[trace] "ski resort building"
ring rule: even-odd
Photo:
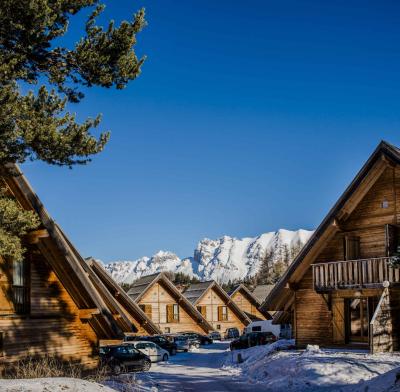
[[[261,320],[272,319],[268,312],[263,311],[265,310],[260,309],[261,301],[251,293],[247,287],[242,284],[235,287],[232,291],[228,293],[231,298],[242,311],[253,321],[257,321]]]
[[[399,350],[400,314],[400,271],[397,265],[400,253],[400,150],[385,142],[381,142],[312,236],[308,242],[266,299],[262,306],[264,310],[279,311],[277,317],[291,321],[297,346],[302,347],[308,344],[317,344],[323,346],[346,346],[368,348],[373,352]]]
[[[182,294],[163,272],[143,277],[135,282],[128,292],[128,296],[137,304],[159,329],[163,333],[177,333],[187,331],[194,331],[200,333],[209,333],[214,328],[192,304],[189,300],[185,298]]]
[[[113,340],[122,339],[124,331],[136,332],[136,328],[129,322],[119,321],[116,313],[102,297],[88,275],[85,262],[51,218],[25,178],[16,166],[9,166],[14,175],[4,176],[1,181],[9,196],[17,200],[23,209],[35,211],[40,219],[40,226],[22,239],[26,252],[22,261],[16,261],[0,258],[0,367],[4,368],[12,362],[31,356],[51,355],[63,361],[74,361],[88,368],[96,366],[98,361],[97,348],[101,340]]]
[[[127,293],[117,284],[100,263],[92,258],[88,258],[86,261],[90,268],[90,276],[94,275],[93,278],[96,282],[99,293],[100,293],[106,302],[113,303],[117,302],[117,307],[121,316],[128,319],[135,327],[138,335],[148,335],[159,334],[162,332],[159,328],[137,303],[131,299]]]
[[[240,332],[251,322],[250,318],[243,312],[235,302],[222,288],[217,282],[213,281],[192,284],[184,291],[184,295],[198,310],[203,316],[212,326],[215,330],[224,334],[227,329],[236,327]]]

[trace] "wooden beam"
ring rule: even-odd
[[[78,312],[79,318],[82,320],[89,320],[95,315],[100,314],[100,310],[97,308],[94,308],[90,309],[79,309]]]
[[[388,161],[382,156],[382,159],[378,160],[363,180],[357,189],[353,194],[346,202],[341,211],[337,215],[337,219],[344,220],[352,213],[359,203],[365,196],[379,178],[389,165]]]
[[[49,232],[45,229],[40,229],[28,233],[26,236],[26,240],[28,243],[29,244],[37,244],[41,238],[45,238],[49,237]]]

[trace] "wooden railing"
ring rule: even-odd
[[[313,283],[315,291],[327,291],[341,289],[357,288],[380,287],[385,280],[391,283],[400,283],[400,269],[390,267],[389,262],[392,258],[388,257],[383,257],[381,258],[362,259],[356,260],[331,262],[316,264],[312,264],[313,279]]]

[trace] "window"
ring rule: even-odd
[[[400,237],[400,233],[399,226],[390,224],[387,224],[385,228],[385,232],[386,252],[386,256],[392,256],[399,255],[400,253],[400,240],[399,242]]]
[[[147,317],[152,318],[152,305],[150,304],[140,304],[139,306],[146,315]]]
[[[18,261],[14,259],[12,269],[13,277],[13,302],[16,314],[25,314],[29,313],[30,309],[30,298],[29,275],[29,263],[24,259]]]
[[[167,321],[168,323],[179,322],[179,305],[177,304],[170,304],[166,306],[167,314]]]
[[[219,306],[218,309],[218,321],[224,321],[228,320],[228,311],[227,306]]]
[[[358,237],[350,236],[346,236],[344,239],[344,250],[345,260],[354,260],[359,259],[360,255],[360,238]]]
[[[170,328],[169,327],[165,327],[165,333],[170,333]]]
[[[261,332],[261,326],[253,326],[252,328],[252,332]]]
[[[221,325],[219,324],[216,325],[217,330],[221,330]]]
[[[206,306],[197,306],[197,310],[200,312],[203,317],[206,317]]]

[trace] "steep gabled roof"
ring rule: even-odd
[[[128,292],[129,297],[133,299],[137,304],[144,295],[154,284],[159,283],[164,287],[177,302],[199,325],[206,333],[214,329],[208,322],[201,314],[192,304],[176,287],[167,277],[162,271],[161,273],[148,276],[142,278],[135,282],[131,289]]]
[[[303,276],[313,261],[318,255],[324,243],[331,239],[339,229],[338,222],[343,221],[347,218],[378,179],[387,167],[400,163],[400,150],[396,147],[382,140],[375,150],[353,180],[313,234],[266,299],[261,307],[266,310],[284,310],[292,295],[289,285],[298,282]]]
[[[245,325],[249,324],[251,321],[249,317],[243,312],[231,298],[222,288],[216,281],[209,281],[205,282],[192,284],[182,293],[193,305],[197,305],[202,297],[206,294],[209,290],[214,289],[225,302],[226,304],[236,315]]]
[[[160,274],[156,273],[151,275],[144,276],[134,282],[133,283],[127,293],[131,299],[137,302],[140,300],[140,299],[146,292],[155,282],[158,278]]]
[[[11,175],[2,177],[4,181],[24,209],[35,211],[39,217],[41,224],[39,229],[28,235],[29,240],[37,246],[77,306],[81,313],[94,329],[99,339],[114,339],[123,337],[123,332],[114,319],[111,311],[94,286],[83,267],[81,257],[55,223],[48,213],[26,178],[22,173],[17,165],[7,165]]]
[[[266,319],[270,319],[272,318],[270,314],[266,311],[262,309],[260,309],[261,303],[261,301],[256,297],[254,295],[245,285],[241,284],[239,284],[231,290],[228,294],[232,299],[234,295],[239,292],[247,298],[253,306],[255,306],[259,311]],[[254,315],[244,312],[251,320],[254,320],[258,318],[254,316]]]
[[[205,281],[207,282],[194,283],[192,284],[183,291],[184,295],[194,306],[198,301],[211,286],[213,285],[214,281]]]
[[[103,296],[110,296],[124,308],[137,322],[140,325],[150,334],[161,334],[161,331],[143,311],[134,300],[130,298],[126,292],[121,288],[99,262],[91,258],[87,258],[87,262],[93,272],[99,279],[102,283],[104,287],[99,290]]]
[[[256,286],[252,293],[260,302],[261,303],[263,302],[272,290],[274,286],[275,285],[259,285],[257,286]]]

